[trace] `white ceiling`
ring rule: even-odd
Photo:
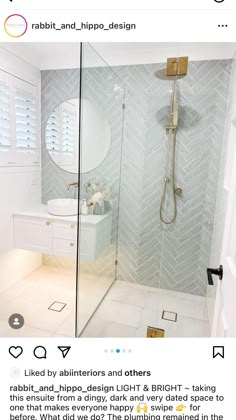
[[[75,68],[79,66],[80,53],[80,49],[78,43],[41,43],[36,42],[32,43],[2,43],[1,46],[21,58],[38,68],[42,70],[51,69],[71,68]]]
[[[144,64],[161,62],[165,62],[168,56],[189,56],[190,61],[213,59],[228,59],[234,56],[236,49],[236,43],[92,43],[92,47],[88,44],[84,44],[84,65],[87,67],[104,65],[104,61],[95,53],[94,49],[111,66],[134,64]],[[78,43],[39,43],[2,43],[1,46],[16,55],[38,68],[42,70],[68,68],[75,68],[79,67],[80,59],[80,49]]]

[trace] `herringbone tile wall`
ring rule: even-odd
[[[170,226],[163,225],[160,221],[159,209],[163,182],[166,148],[166,135],[164,127],[167,119],[170,93],[170,83],[156,79],[153,74],[160,64],[115,67],[115,71],[126,84],[124,136],[122,155],[121,193],[119,219],[118,214],[119,165],[121,157],[121,135],[122,117],[121,113],[122,91],[116,85],[118,84],[105,67],[84,70],[84,95],[90,98],[101,106],[112,127],[112,145],[109,155],[102,165],[90,174],[82,175],[82,185],[91,175],[105,178],[112,185],[114,206],[113,229],[113,244],[115,244],[117,223],[119,229],[117,278],[121,280],[189,293],[205,295],[206,289],[206,268],[209,264],[220,162],[231,69],[231,60],[190,62],[188,76],[177,83],[180,108],[180,119],[177,134],[176,159],[176,185],[183,189],[183,196],[177,200],[178,213],[176,221]],[[43,140],[46,121],[53,108],[63,101],[78,94],[79,70],[42,72],[42,86]],[[65,184],[75,178],[55,167],[48,156],[43,143],[42,194],[44,203],[51,197],[66,196]],[[115,245],[94,264],[81,263],[81,269],[96,272],[100,275],[114,273]]]
[[[101,68],[85,69],[83,72],[83,96],[96,103],[110,123],[112,135],[112,143],[108,154],[105,160],[96,170],[82,175],[80,180],[82,199],[85,194],[84,185],[88,180],[94,177],[104,181],[111,186],[112,194],[112,214],[113,218],[112,231],[112,243],[108,250],[99,258],[94,262],[88,262],[80,261],[80,271],[86,272],[115,280],[118,226],[119,192],[123,119],[124,90],[122,81],[119,78],[112,70],[106,67]],[[73,197],[74,190],[67,191],[67,184],[76,180],[79,176],[75,174],[70,174],[57,167],[48,155],[45,145],[45,129],[48,117],[54,109],[61,103],[71,98],[79,97],[80,73],[79,69],[72,70],[42,71],[42,108],[42,200],[45,205],[49,199],[61,197]],[[44,256],[44,264],[61,266],[73,268],[73,261],[67,258],[58,258],[52,255]]]
[[[183,189],[183,195],[177,202],[178,212],[177,219],[171,226],[161,224],[159,212],[167,143],[164,125],[167,120],[170,90],[169,82],[154,79],[153,74],[158,65],[136,66],[123,67],[116,70],[126,82],[126,98],[125,131],[122,160],[122,181],[119,229],[119,261],[118,278],[152,286],[205,296],[207,284],[206,268],[209,264],[220,163],[232,61],[222,61],[190,62],[188,77],[178,81],[178,94],[180,106],[180,117],[176,150],[176,185]],[[138,116],[138,125],[134,123]]]

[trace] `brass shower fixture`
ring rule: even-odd
[[[167,59],[166,68],[161,68],[154,73],[155,77],[162,80],[172,81],[169,116],[167,123],[165,127],[168,139],[165,169],[163,192],[162,192],[160,208],[160,219],[164,224],[169,225],[175,221],[177,214],[177,202],[176,197],[181,197],[183,192],[180,187],[176,187],[175,180],[175,159],[176,137],[178,126],[179,113],[177,108],[179,108],[177,99],[176,84],[177,80],[184,78],[187,74],[188,68],[188,57],[173,57]],[[170,218],[165,217],[167,189],[170,188],[171,194],[173,198],[173,214]],[[171,188],[167,186],[171,184]],[[168,175],[172,173],[171,177]]]
[[[79,186],[79,182],[71,182],[73,183],[69,183],[67,186],[67,190],[71,190],[70,189],[73,185],[74,188],[78,188]]]
[[[188,67],[188,57],[178,57],[180,58],[173,57],[175,58],[169,58],[167,59],[166,76],[183,76],[187,75]]]

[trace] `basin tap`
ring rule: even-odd
[[[67,190],[70,190],[70,187],[73,186],[74,188],[78,188],[79,186],[79,182],[72,182],[74,183],[69,183],[67,186]]]

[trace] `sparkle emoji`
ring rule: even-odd
[[[184,410],[184,409],[187,407],[183,405],[179,405],[176,407],[176,411],[180,412]]]

